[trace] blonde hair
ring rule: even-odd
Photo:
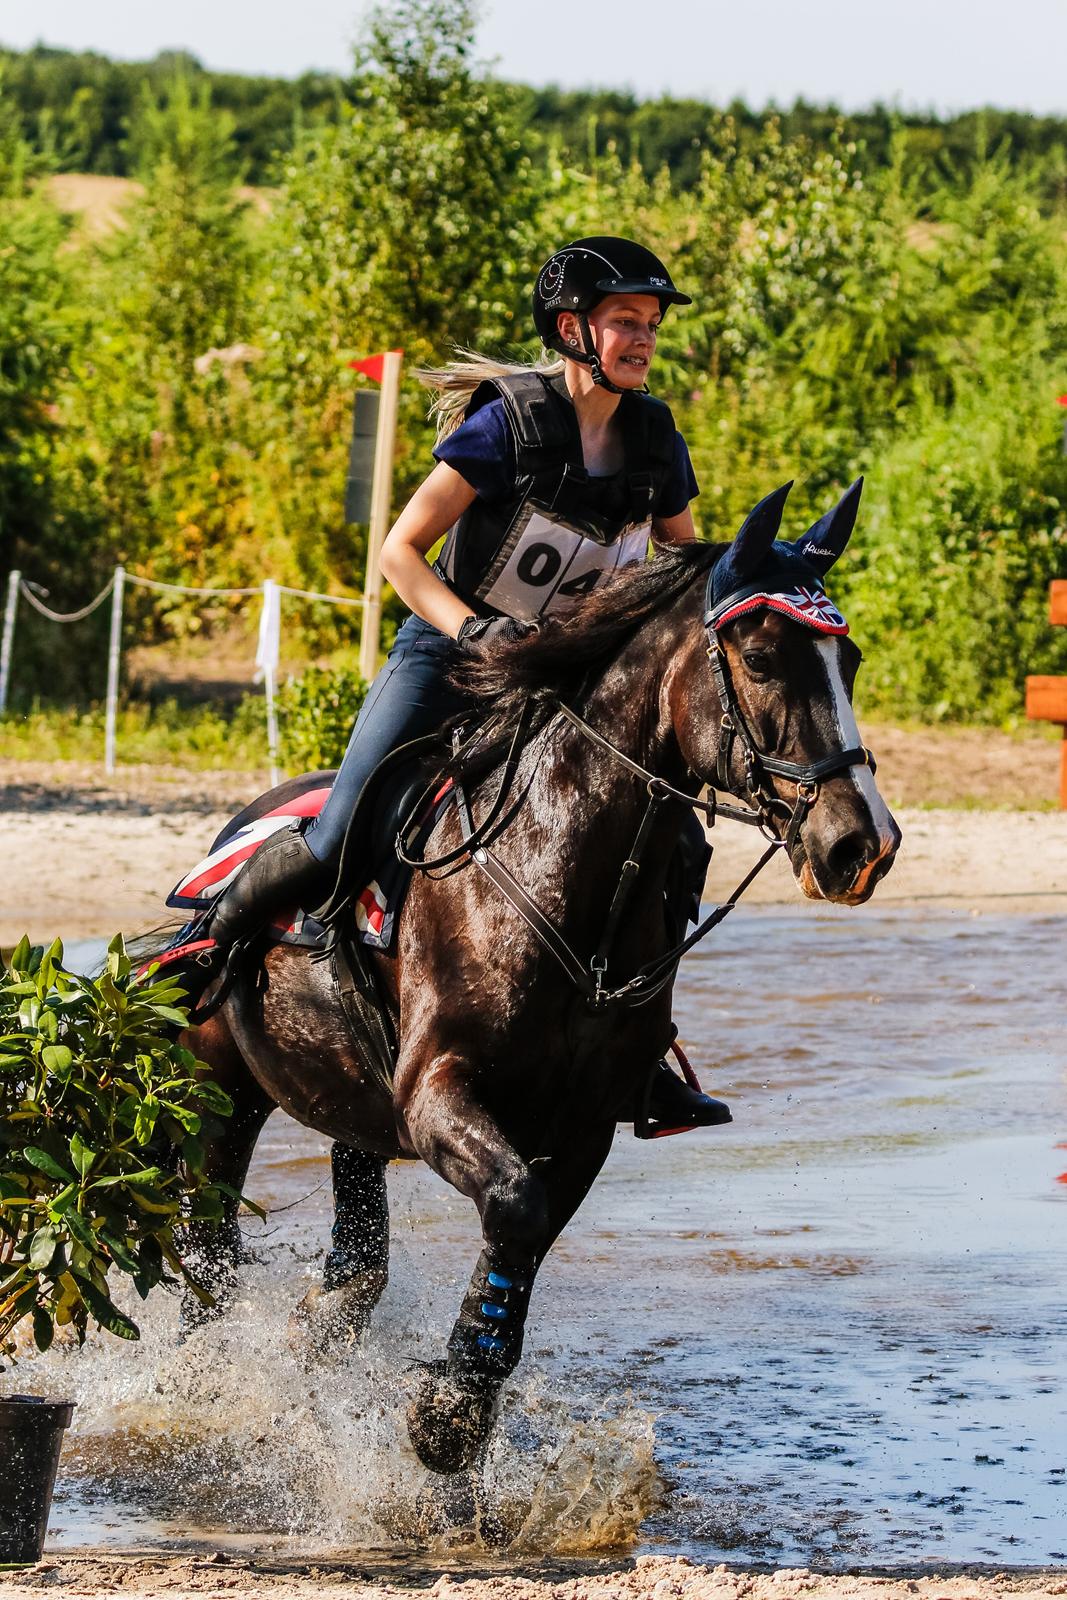
[[[428,413],[437,423],[437,443],[447,437],[462,423],[470,398],[481,383],[488,380],[535,371],[549,377],[559,374],[564,368],[563,358],[544,350],[533,363],[510,362],[486,356],[466,348],[456,347],[456,359],[440,369],[419,369],[415,375],[425,386],[436,392]]]

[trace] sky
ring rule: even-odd
[[[722,104],[737,96],[754,106],[791,103],[797,96],[854,109],[880,100],[908,110],[954,111],[988,105],[1067,115],[1067,0],[653,0],[483,0],[478,50],[501,77],[537,84],[630,89],[643,98],[669,94]],[[163,7],[139,0],[0,0],[0,43],[22,49],[39,40],[52,45],[93,49],[125,59],[148,59],[164,48],[187,48],[211,68],[291,76],[310,68],[346,71],[367,0],[175,0]]]

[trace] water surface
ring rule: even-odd
[[[676,1012],[683,1040],[707,1087],[733,1104],[733,1126],[642,1146],[621,1129],[604,1175],[543,1268],[530,1319],[526,1360],[512,1383],[476,1503],[426,1477],[407,1448],[401,1415],[412,1383],[409,1357],[439,1354],[478,1249],[473,1209],[421,1166],[392,1167],[394,1275],[367,1346],[339,1366],[307,1371],[287,1341],[287,1312],[317,1272],[330,1220],[323,1141],[278,1115],[267,1126],[247,1190],[277,1209],[266,1228],[248,1228],[255,1255],[235,1317],[178,1345],[171,1301],[148,1308],[137,1349],[100,1337],[80,1355],[34,1363],[32,1386],[60,1385],[80,1400],[53,1519],[54,1544],[248,1545],[297,1553],[475,1549],[493,1527],[530,1553],[629,1545],[714,1559],[842,1566],[969,1560],[1025,1564],[1067,1561],[1067,1309],[1067,1048],[1064,1043],[1065,919],[809,909],[739,912],[684,967]]]

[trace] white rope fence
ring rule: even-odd
[[[342,597],[280,585],[268,578],[256,587],[220,588],[176,584],[130,574],[119,564],[105,587],[86,606],[63,614],[48,607],[39,596],[46,591],[24,579],[17,569],[9,573],[0,645],[0,715],[6,713],[17,609],[20,597],[48,621],[61,624],[83,621],[111,596],[105,719],[105,770],[110,776],[116,769],[116,742],[124,596],[127,583],[158,592],[206,597],[235,598],[262,597],[254,680],[264,685],[271,784],[279,782],[276,684],[280,653],[282,596],[363,610],[365,629],[370,601],[365,597]]]

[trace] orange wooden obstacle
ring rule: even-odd
[[[1060,772],[1060,805],[1067,810],[1067,677],[1029,676],[1026,681],[1026,714],[1029,719],[1049,721],[1061,725],[1063,735]],[[1055,580],[1050,585],[1050,623],[1067,627],[1067,580]]]

